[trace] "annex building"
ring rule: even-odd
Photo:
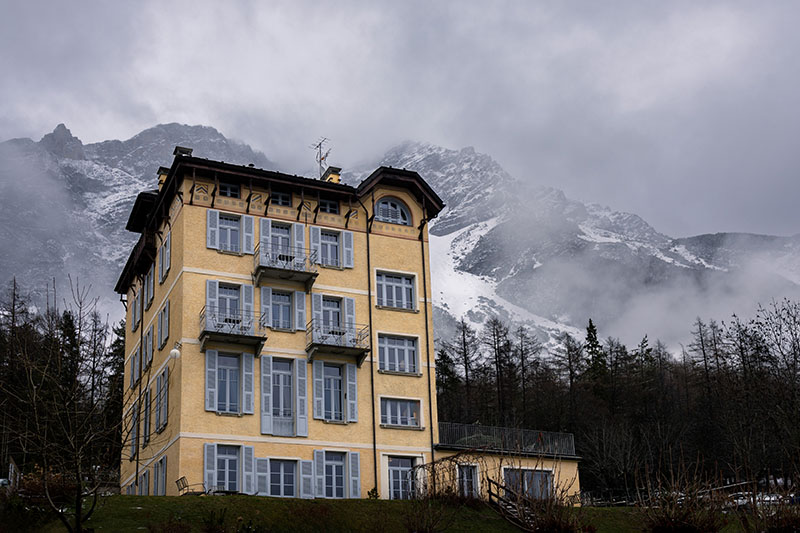
[[[437,419],[428,226],[445,204],[418,173],[381,166],[356,187],[340,183],[339,169],[331,166],[319,180],[194,157],[191,149],[177,147],[171,167],[158,169],[158,189],[139,193],[125,228],[140,235],[115,287],[126,305],[124,449],[121,461],[121,489],[128,494],[175,495],[188,491],[235,493],[308,498],[363,498],[374,488],[381,498],[408,498],[422,480],[420,466],[479,447],[483,452],[455,465],[453,480],[463,492],[478,495],[487,491],[480,479],[491,477],[538,494],[566,478],[577,495],[577,463],[571,436],[439,423]]]

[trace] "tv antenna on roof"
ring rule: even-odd
[[[325,137],[321,137],[317,143],[311,145],[309,148],[314,149],[316,153],[315,159],[318,164],[319,168],[319,175],[320,179],[323,176],[325,167],[327,167],[327,159],[331,151],[330,147],[325,151],[325,144],[331,140]]]

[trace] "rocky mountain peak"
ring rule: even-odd
[[[39,143],[41,146],[54,155],[58,157],[77,160],[82,160],[86,159],[83,144],[78,138],[74,137],[68,128],[63,123],[59,123],[52,132],[43,136]]]

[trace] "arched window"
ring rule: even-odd
[[[376,206],[375,218],[379,221],[411,226],[411,217],[407,207],[399,200],[395,198],[388,197],[380,200]]]

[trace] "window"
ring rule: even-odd
[[[130,359],[131,363],[131,369],[130,380],[129,385],[131,389],[135,387],[139,380],[140,376],[141,354],[141,345],[133,352]]]
[[[382,306],[404,309],[415,309],[414,300],[414,280],[413,276],[383,273],[377,273],[377,305]]]
[[[150,474],[149,470],[144,470],[140,476],[139,481],[138,494],[141,496],[149,496],[149,482]]]
[[[159,282],[163,283],[167,276],[170,268],[171,260],[171,232],[168,232],[164,238],[159,251]]]
[[[553,490],[553,479],[552,472],[539,470],[507,468],[504,471],[504,476],[505,486],[517,493],[533,499],[546,499],[552,496]]]
[[[216,475],[216,490],[231,491],[235,492],[239,490],[239,483],[238,479],[239,467],[239,446],[221,445],[216,445],[216,462],[217,466]]]
[[[131,318],[131,331],[135,332],[137,329],[140,321],[140,317],[141,307],[140,309],[141,301],[141,294],[137,293],[132,299]]]
[[[337,214],[339,213],[339,202],[334,200],[324,199],[320,199],[319,204],[319,211],[324,213]]]
[[[390,499],[399,500],[411,499],[414,491],[413,474],[413,459],[405,457],[389,457],[388,465],[389,471]]]
[[[325,497],[330,498],[344,498],[344,493],[345,483],[344,479],[345,457],[345,452],[331,452],[325,451],[325,467],[324,471],[325,479]]]
[[[272,327],[279,329],[292,329],[292,322],[291,318],[292,310],[291,301],[292,297],[291,293],[272,291],[272,308],[271,312],[272,316]]]
[[[161,349],[165,346],[169,336],[169,308],[170,302],[167,300],[164,307],[159,313],[158,318],[158,348]]]
[[[339,253],[339,232],[320,231],[320,236],[321,240],[320,245],[320,263],[324,265],[337,267],[340,266]]]
[[[138,402],[134,402],[132,407],[131,414],[130,443],[130,456],[129,458],[132,462],[136,457],[138,453],[138,441],[139,407]]]
[[[296,475],[296,469],[297,463],[294,461],[269,459],[270,477],[270,483],[269,492],[270,496],[295,497]]]
[[[375,218],[379,221],[411,226],[411,218],[408,210],[404,203],[394,198],[384,198],[377,203],[375,210]]]
[[[143,404],[144,411],[143,416],[142,439],[142,448],[146,447],[149,442],[150,434],[150,427],[151,395],[151,388],[149,387],[144,391]]]
[[[219,214],[219,250],[240,253],[240,217],[235,215]]]
[[[381,424],[385,425],[416,428],[420,427],[420,402],[417,400],[405,400],[401,399],[381,398]]]
[[[417,344],[416,339],[402,337],[383,335],[379,335],[379,369],[384,371],[406,373],[410,373],[414,374],[418,372],[417,355]]]
[[[240,304],[240,287],[237,285],[229,285],[220,283],[218,290],[218,320],[226,324],[237,324],[241,321]]]
[[[324,364],[324,419],[331,421],[343,421],[343,398],[342,367],[338,365],[328,364]]]
[[[145,298],[145,309],[149,309],[152,303],[154,295],[154,286],[155,268],[155,264],[152,264],[146,275],[144,284]]]
[[[289,261],[294,259],[289,257],[291,254],[291,229],[289,225],[273,223],[271,229],[270,234],[272,258],[275,260],[280,260]]]
[[[291,206],[291,194],[284,192],[271,192],[271,202],[273,205],[284,206]]]
[[[218,413],[239,414],[254,414],[254,353],[221,353],[216,350],[207,349],[205,353],[205,410]]]
[[[335,334],[341,334],[341,300],[337,298],[322,297],[322,322],[323,326],[327,332]]]
[[[219,186],[219,196],[234,198],[240,198],[240,187],[238,184],[220,183]]]
[[[217,412],[228,413],[239,413],[240,391],[239,377],[240,373],[239,362],[240,357],[220,354],[217,358]]]
[[[277,359],[273,359],[272,368],[272,400],[273,434],[281,436],[294,436],[293,392],[292,381],[293,376],[292,371],[292,362],[289,360]]]
[[[156,403],[155,407],[156,423],[156,431],[161,432],[167,424],[168,418],[168,367],[165,367],[161,373],[157,376],[156,383]]]
[[[148,367],[152,361],[153,353],[153,324],[148,329],[144,337],[143,359],[142,366],[143,369]]]
[[[153,495],[158,496],[166,496],[167,464],[167,456],[162,456],[156,463],[154,467],[154,480]]]
[[[458,465],[459,492],[460,496],[468,498],[478,498],[478,485],[477,466],[473,465]]]

